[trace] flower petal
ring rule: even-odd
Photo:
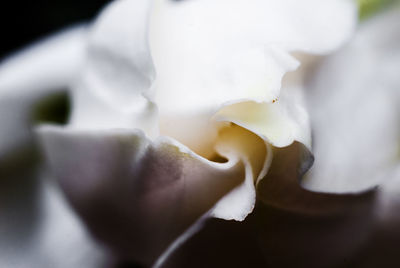
[[[105,8],[91,28],[88,39],[88,48],[87,63],[80,80],[76,85],[73,94],[74,108],[70,124],[74,126],[88,129],[122,127],[139,128],[145,131],[148,135],[157,134],[157,110],[151,99],[150,89],[155,78],[155,74],[148,43],[148,18],[152,1],[142,0],[122,0],[114,2]]]
[[[232,122],[255,133],[261,137],[266,141],[277,147],[284,147],[289,145],[296,141],[301,142],[311,149],[311,135],[310,131],[309,118],[302,96],[302,87],[294,87],[283,88],[282,94],[280,100],[275,102],[269,103],[243,102],[226,106],[217,112],[215,116],[215,120]]]
[[[250,110],[269,113],[265,117],[251,120],[243,120],[244,113],[240,107],[249,105],[243,104],[229,107],[238,111],[224,111],[223,119],[240,125],[253,131],[278,146],[286,146],[295,139],[310,145],[310,141],[307,117],[300,99],[290,97],[292,93],[286,94],[296,102],[290,101],[285,104],[284,96],[279,104],[272,105],[273,101],[280,98],[281,80],[284,74],[297,68],[300,64],[289,52],[302,51],[309,53],[326,53],[335,49],[348,39],[357,21],[356,6],[352,1],[342,0],[325,1],[255,0],[250,3],[244,0],[202,1],[177,1],[157,0],[150,24],[150,45],[157,74],[156,83],[156,102],[160,111],[160,129],[162,134],[171,136],[204,155],[212,153],[212,144],[217,132],[210,118],[222,108],[232,104],[244,101],[256,102]],[[192,115],[198,124],[194,124],[188,129],[186,125]],[[180,122],[182,114],[189,119]],[[249,112],[245,115],[247,119],[254,115]],[[174,130],[167,129],[173,124]]]
[[[150,43],[157,72],[157,102],[162,110],[168,111],[176,109],[187,110],[213,106],[217,108],[226,102],[242,100],[271,101],[279,96],[280,81],[284,73],[297,67],[298,63],[288,52],[293,51],[304,51],[312,53],[323,53],[332,50],[348,38],[356,22],[356,5],[350,1],[344,0],[319,1],[315,0],[300,1],[288,0],[254,0],[250,3],[244,0],[198,1],[175,1],[159,0],[155,6],[156,10],[152,17]]]
[[[220,200],[213,209],[211,215],[215,217],[227,220],[233,220],[242,221],[246,218],[248,214],[252,212],[256,201],[255,184],[266,175],[272,159],[272,155],[270,151],[270,146],[263,140],[253,133],[237,125],[233,125],[221,131],[216,142],[216,150],[220,155],[230,159],[239,157],[245,165],[245,178],[243,182]]]

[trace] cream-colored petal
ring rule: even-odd
[[[256,201],[255,184],[266,175],[272,159],[272,155],[268,144],[262,139],[253,133],[237,125],[231,124],[231,126],[225,128],[220,131],[216,145],[216,150],[220,155],[230,159],[234,157],[240,157],[245,166],[244,181],[237,187],[221,199],[213,209],[211,215],[217,218],[228,220],[244,221],[248,214],[252,212]]]
[[[306,64],[302,64],[299,69],[286,75],[283,81],[283,85],[280,97],[272,102],[264,102],[260,103],[254,102],[241,102],[224,106],[214,116],[214,120],[233,122],[238,125],[253,132],[266,141],[276,147],[284,147],[289,145],[296,141],[303,143],[311,151],[311,138],[309,117],[304,98],[304,81],[310,68],[315,65],[315,57],[307,55],[296,55]]]
[[[243,102],[224,107],[215,115],[215,119],[219,121],[229,121],[241,126],[255,133],[261,137],[266,141],[277,147],[284,147],[289,145],[295,141],[300,141],[311,149],[311,137],[309,127],[309,117],[302,100],[300,93],[301,88],[292,88],[285,90],[292,94],[285,95],[287,98],[283,97],[280,101],[268,103]]]

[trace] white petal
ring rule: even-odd
[[[189,108],[193,105],[200,106],[219,105],[226,102],[247,99],[262,101],[271,101],[278,97],[281,78],[286,71],[296,69],[297,63],[287,52],[292,51],[306,51],[312,53],[324,53],[336,47],[349,37],[356,20],[355,4],[346,0],[319,1],[313,0],[303,1],[283,0],[254,0],[250,2],[242,0],[198,1],[183,1],[179,2],[159,0],[155,6],[156,10],[152,17],[150,38],[157,74],[158,101],[162,108],[168,109]],[[178,100],[172,96],[181,96]]]
[[[251,1],[231,0],[175,1],[157,0],[150,27],[150,43],[157,74],[156,87],[156,102],[160,110],[161,134],[171,135],[191,148],[199,147],[208,148],[205,153],[210,152],[210,141],[217,135],[209,118],[224,105],[246,100],[269,103],[279,97],[282,77],[288,71],[296,69],[300,63],[288,53],[295,51],[303,51],[311,53],[327,53],[341,45],[352,33],[357,17],[355,3],[345,0],[322,1],[310,0],[305,1],[279,0],[255,0]],[[281,145],[288,144],[294,132],[303,132],[303,130],[291,130],[292,126],[298,123],[296,118],[287,120],[280,128],[290,129],[285,138],[273,142]],[[183,113],[187,117],[194,115],[198,125],[194,124],[187,130],[186,119],[183,124],[178,121]],[[288,113],[292,112],[279,107],[275,113],[280,117],[273,120],[280,121]],[[175,125],[174,131],[169,131],[167,125]],[[272,128],[264,123],[258,128]],[[298,137],[308,144],[308,138]],[[234,117],[231,121],[239,123]],[[203,133],[201,137],[195,133]],[[196,136],[190,140],[188,136]],[[307,136],[303,133],[297,136]]]
[[[400,116],[399,106],[400,100],[400,80],[398,75],[400,68],[400,23],[399,8],[367,22],[361,27],[359,32],[349,45],[338,53],[326,59],[318,69],[310,84],[310,91],[307,92],[314,135],[314,145],[315,163],[304,185],[314,190],[331,192],[356,191],[371,187],[385,179],[388,171],[393,164],[398,163],[400,128],[399,124]]]
[[[156,121],[157,109],[150,100],[151,96],[150,88],[153,82],[155,74],[148,43],[148,17],[151,6],[151,1],[143,0],[119,0],[106,7],[92,27],[89,35],[88,56],[86,67],[74,92],[74,112],[70,123],[76,127],[91,129],[95,128],[128,127],[140,128],[150,134],[157,134]]]
[[[82,68],[86,31],[86,26],[79,26],[67,30],[40,42],[22,52],[3,61],[0,66],[0,162],[4,155],[11,151],[30,144],[32,140],[30,129],[32,118],[32,111],[34,104],[44,97],[64,90],[75,79]]]

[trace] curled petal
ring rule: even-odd
[[[253,211],[256,199],[255,184],[266,175],[271,162],[272,156],[270,149],[270,145],[253,133],[236,125],[233,125],[228,128],[222,130],[216,143],[216,151],[221,155],[229,159],[239,157],[245,166],[244,181],[237,187],[219,201],[214,208],[211,215],[215,217],[227,220],[232,220],[243,221],[249,213]]]
[[[296,141],[301,142],[311,149],[311,137],[309,129],[309,117],[302,99],[300,89],[296,88],[284,89],[287,94],[283,95],[280,101],[267,103],[243,102],[227,106],[218,111],[215,116],[216,120],[221,121],[229,121],[234,123],[255,133],[261,137],[266,141],[277,147],[284,147],[289,145]]]
[[[88,225],[95,236],[108,244],[120,255],[138,260],[142,263],[149,265],[180,235],[213,207],[218,200],[242,182],[244,177],[244,167],[240,159],[232,159],[225,163],[210,162],[196,155],[181,145],[167,138],[160,138],[153,142],[149,141],[140,131],[83,131],[46,127],[42,127],[40,131],[45,150],[51,165],[70,202]]]

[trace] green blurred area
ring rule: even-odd
[[[31,119],[33,124],[47,123],[66,124],[68,120],[70,112],[70,106],[71,106],[69,97],[66,91],[51,95],[39,101],[33,108],[32,113],[32,117]]]
[[[360,11],[359,15],[361,20],[363,20],[368,18],[383,9],[390,6],[390,5],[395,3],[395,2],[399,3],[399,0],[357,0],[358,3],[360,7]]]

